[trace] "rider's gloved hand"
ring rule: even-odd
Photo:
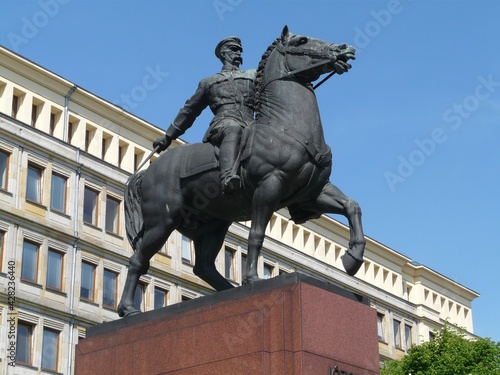
[[[160,137],[153,142],[153,148],[155,148],[159,147],[157,151],[159,153],[167,149],[170,145],[172,141],[172,138],[166,135],[163,135],[165,136]]]

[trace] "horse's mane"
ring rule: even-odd
[[[258,66],[254,83],[255,87],[255,115],[257,120],[260,116],[260,105],[261,103],[260,98],[265,86],[263,80],[263,72],[271,52],[275,49],[277,44],[281,41],[281,38],[277,38],[266,50],[263,54]]]

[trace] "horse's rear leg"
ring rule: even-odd
[[[215,290],[220,291],[233,288],[233,285],[224,278],[217,270],[215,266],[215,260],[223,245],[226,234],[231,223],[217,220],[218,221],[212,221],[198,228],[196,234],[193,239],[195,250],[195,264],[193,271],[196,275],[213,287]]]
[[[346,217],[348,221],[350,229],[350,236],[349,249],[342,258],[344,268],[349,275],[355,275],[363,263],[363,257],[366,240],[363,233],[361,217],[361,209],[358,203],[348,197],[335,186],[328,182],[317,199],[316,203],[321,212],[329,213],[340,214]]]
[[[134,296],[140,276],[146,273],[149,268],[149,262],[156,252],[160,250],[174,229],[173,225],[167,225],[163,217],[153,217],[145,222],[145,231],[140,248],[136,250],[129,260],[129,266],[124,289],[117,311],[120,317],[141,313],[134,306]]]

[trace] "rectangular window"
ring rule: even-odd
[[[83,222],[91,224],[97,226],[98,224],[97,218],[98,216],[98,199],[99,193],[96,191],[85,186],[84,193],[84,203]]]
[[[17,333],[16,356],[16,362],[18,362],[26,364],[31,365],[32,357],[32,344],[33,326],[22,322],[18,322]]]
[[[272,277],[273,269],[272,265],[264,264],[264,279],[268,279]]]
[[[191,249],[191,242],[189,238],[184,236],[182,236],[181,245],[181,252],[182,260],[186,262],[190,263],[192,262]]]
[[[116,302],[117,280],[117,274],[111,271],[104,269],[104,276],[103,305],[113,308],[117,307],[116,306]]]
[[[144,311],[145,311],[144,304],[144,298],[145,286],[142,284],[138,284],[135,291],[134,296],[134,307],[139,310]]]
[[[230,249],[226,248],[225,251],[225,277],[228,279],[234,280],[234,251]]]
[[[42,358],[42,362],[41,365],[42,369],[50,370],[55,371],[57,370],[58,348],[59,340],[59,332],[53,330],[45,329],[43,331]]]
[[[47,268],[46,285],[48,287],[60,290],[62,289],[62,275],[63,255],[62,253],[49,249],[48,254]]]
[[[81,280],[80,297],[88,300],[93,301],[94,299],[94,294],[95,272],[95,265],[88,263],[82,261],[81,276]]]
[[[30,200],[34,202],[41,203],[41,193],[42,175],[43,171],[40,167],[32,165],[28,165],[27,187],[26,192],[26,199]]]
[[[394,344],[396,348],[401,348],[401,331],[400,333],[401,322],[396,320],[393,320],[394,339]]]
[[[412,327],[409,325],[405,325],[405,349],[407,350],[411,347],[412,343]]]
[[[385,341],[384,332],[384,321],[385,319],[384,314],[380,313],[377,313],[377,325],[378,337],[379,341]]]
[[[35,127],[38,116],[38,106],[34,104],[32,104],[31,119],[31,126]]]
[[[119,233],[119,213],[120,201],[111,197],[107,196],[106,199],[106,231],[117,234]]]
[[[6,190],[7,188],[8,176],[9,158],[9,154],[3,151],[0,151],[0,188]]]
[[[2,262],[3,256],[4,242],[5,232],[1,231],[0,232],[0,270],[2,270]]]
[[[67,178],[58,174],[53,173],[51,180],[51,209],[53,209],[64,213],[66,204],[66,196]]]
[[[23,246],[21,276],[22,279],[29,280],[35,282],[37,281],[37,271],[38,257],[39,245],[28,241],[24,241]]]
[[[166,299],[168,294],[167,291],[164,290],[159,288],[155,288],[154,293],[154,309],[158,309],[163,307],[166,306]]]

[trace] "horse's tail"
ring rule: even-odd
[[[129,178],[126,186],[124,198],[125,220],[127,237],[130,244],[135,252],[140,246],[144,233],[144,223],[141,205],[142,201],[141,186],[145,171],[139,171]]]

